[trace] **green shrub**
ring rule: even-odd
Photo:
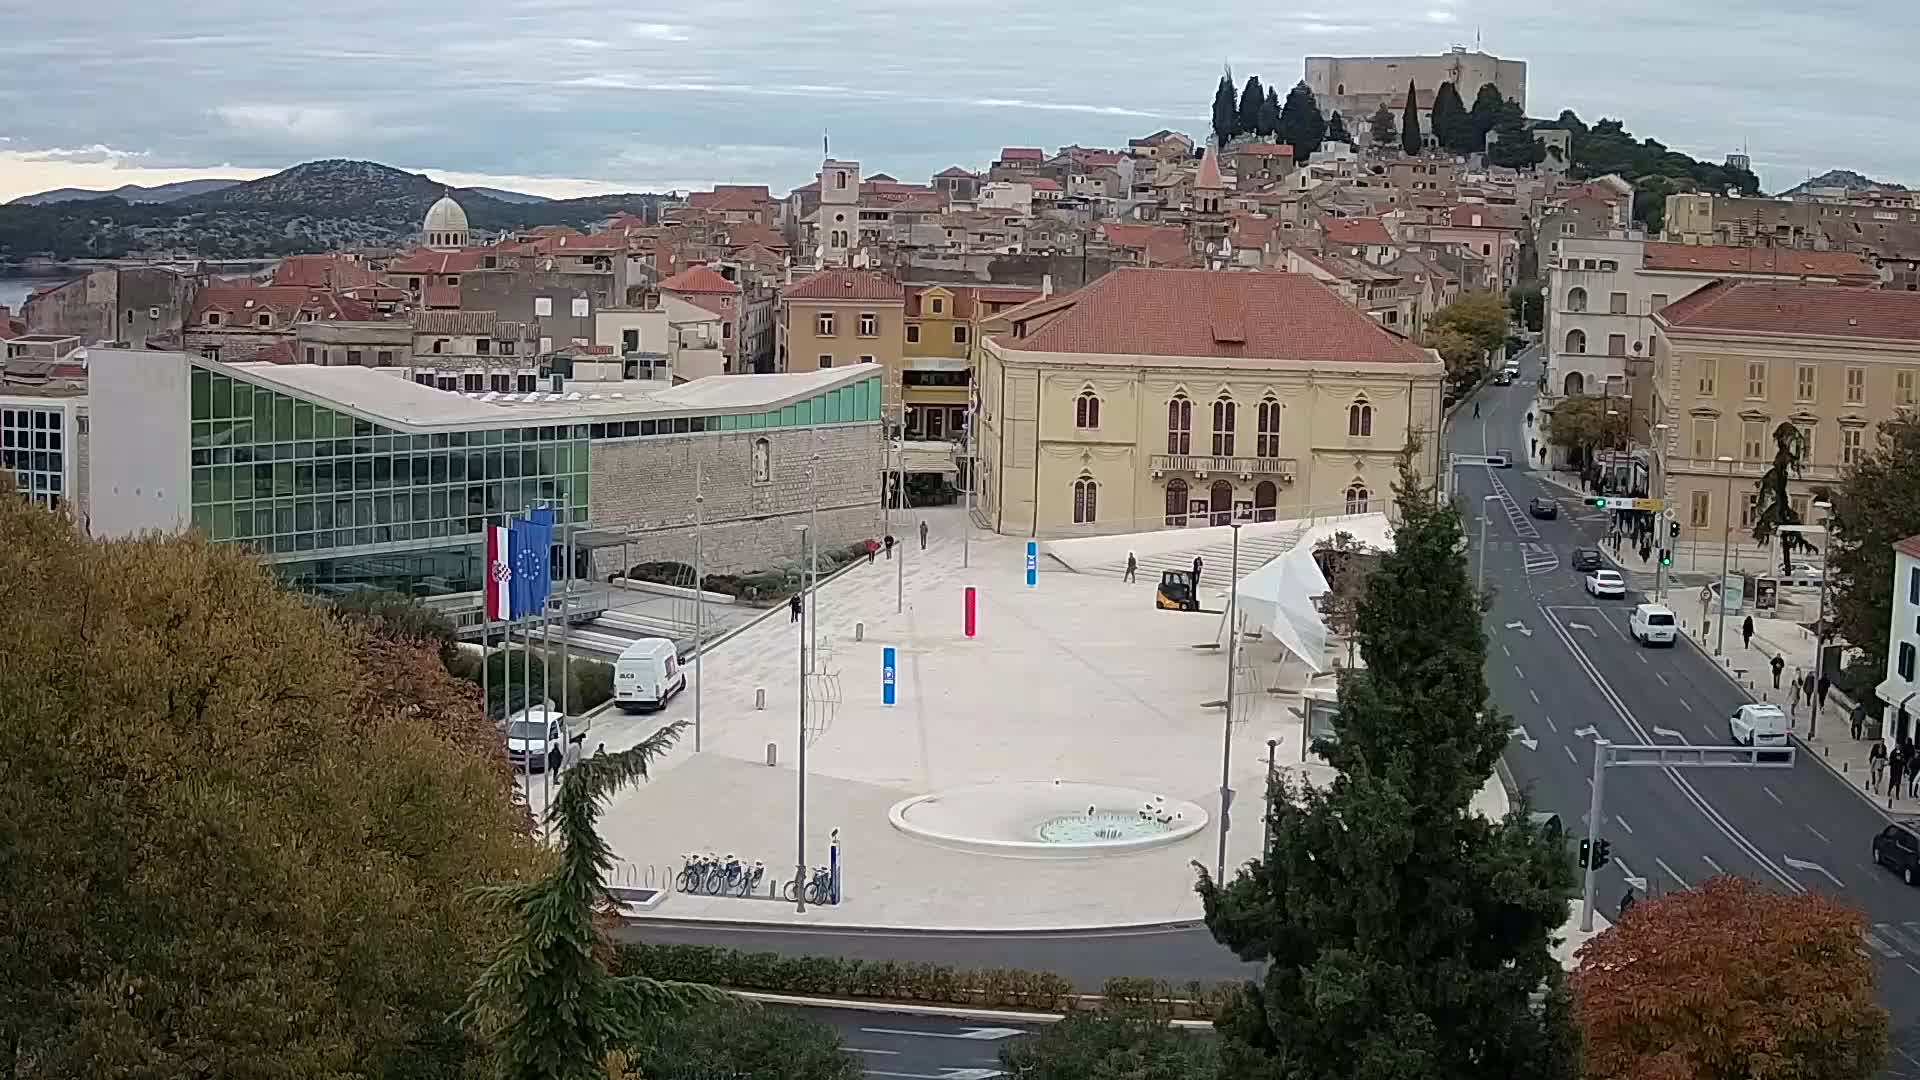
[[[923,962],[869,961],[845,957],[787,956],[764,952],[750,953],[707,946],[627,944],[619,948],[619,966],[626,973],[643,973],[656,978],[702,983],[735,989],[767,992],[1060,1011],[1073,1007],[1076,996],[1071,982],[1052,973],[1007,969],[970,970]]]
[[[1207,1080],[1220,1075],[1216,1041],[1199,1033],[1171,1028],[1165,1021],[1112,1014],[1073,1014],[1002,1046],[999,1060],[1006,1071],[1025,1080],[1084,1080],[1096,1077],[1125,1077],[1143,1080]]]

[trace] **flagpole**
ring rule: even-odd
[[[546,702],[551,700],[552,650],[552,625],[550,596],[543,595],[541,599],[542,650],[543,668],[543,711]],[[543,807],[550,804],[552,789],[551,777],[554,767],[553,748],[543,737],[543,747],[546,751],[546,759],[543,763]],[[549,574],[551,569],[551,544],[549,536],[540,557],[545,563]],[[544,833],[550,837],[551,818],[547,815]],[[552,720],[548,717],[548,726],[546,734],[552,733]],[[564,762],[564,743],[561,749],[561,758]],[[564,710],[562,710],[563,726],[562,734],[564,738]]]
[[[564,588],[561,605],[561,652],[563,667],[561,713],[563,717],[569,716],[570,702],[570,603],[573,591],[575,563],[574,554],[574,536],[572,517],[573,507],[570,490],[563,527],[563,543],[565,563]]]
[[[531,672],[532,632],[523,610],[520,618],[523,640],[523,711],[530,721],[532,716],[531,709]],[[531,804],[531,766],[532,756],[529,742],[525,756],[526,770],[527,800]],[[531,520],[530,507],[522,506],[529,523]],[[545,818],[546,808],[542,805],[541,820]],[[519,575],[517,571],[513,580],[518,581]],[[523,596],[525,587],[523,583],[521,587]],[[545,716],[543,707],[542,718]]]

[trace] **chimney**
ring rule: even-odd
[[[1043,274],[1041,285],[1041,298],[1044,299],[1050,297],[1053,291],[1053,286],[1051,274]]]

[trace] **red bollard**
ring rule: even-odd
[[[976,588],[968,585],[964,592],[964,628],[966,637],[971,638],[976,634]]]

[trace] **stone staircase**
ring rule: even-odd
[[[1201,589],[1228,589],[1233,563],[1233,545],[1230,536],[1226,540],[1197,546],[1183,551],[1152,554],[1138,558],[1138,580],[1157,582],[1165,570],[1190,571],[1195,556],[1202,558]],[[1257,536],[1242,536],[1239,546],[1239,570],[1243,577],[1293,548],[1310,526],[1304,522],[1283,532]],[[1124,576],[1125,562],[1124,555],[1120,560],[1088,567],[1084,572],[1118,578]]]

